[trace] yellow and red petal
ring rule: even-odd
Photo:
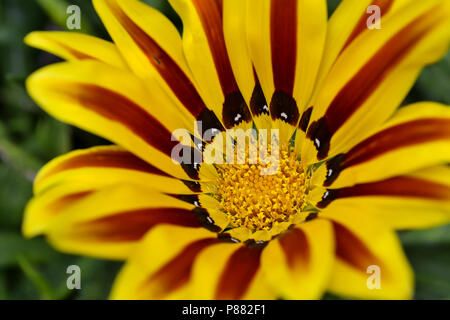
[[[284,140],[289,139],[295,129],[303,111],[309,107],[308,103],[312,92],[319,67],[325,42],[327,20],[326,11],[326,1],[293,0],[285,1],[266,0],[255,2],[247,2],[247,27],[249,51],[259,80],[269,106],[271,118],[275,121],[275,127],[281,130],[280,134]]]
[[[316,299],[320,298],[327,288],[328,282],[332,272],[332,265],[334,261],[334,238],[332,225],[329,221],[322,219],[315,219],[308,222],[300,224],[296,227],[287,231],[278,238],[269,242],[262,254],[262,267],[268,282],[279,297],[290,299]]]
[[[186,127],[193,131],[192,125],[196,119],[204,121],[204,127],[221,129],[222,125],[207,107],[198,90],[186,62],[182,48],[181,38],[175,26],[159,11],[136,0],[127,1],[113,0],[95,0],[94,5],[102,20],[131,69],[139,76],[145,78],[155,78],[159,86],[152,86],[149,90],[158,93],[160,88],[171,98],[178,113],[178,117],[183,117]]]
[[[368,20],[373,15],[373,11],[368,11],[369,6],[379,6],[382,22],[392,15],[398,13],[401,8],[415,0],[343,0],[334,12],[330,18],[328,24],[326,44],[315,91],[318,92],[324,79],[337,59],[349,46],[359,36],[365,32],[369,32],[374,31],[368,28]]]
[[[363,215],[372,215],[383,221],[386,226],[390,226],[396,229],[405,229],[428,228],[450,222],[450,168],[446,166],[437,166],[420,170],[403,176],[399,176],[380,181],[365,183],[339,189],[330,189],[322,191],[322,198],[317,205],[321,208],[325,208],[332,203],[358,208]]]
[[[172,134],[175,129],[183,128],[181,118],[177,116],[172,103],[162,91],[153,90],[151,95],[147,89],[148,85],[153,86],[149,78],[144,82],[131,73],[94,61],[81,61],[61,63],[46,67],[36,72],[27,79],[27,87],[28,91],[35,101],[45,110],[56,118],[60,120],[99,135],[118,144],[162,170],[180,178],[190,179],[181,167],[172,161],[171,155],[173,148],[180,143]],[[192,143],[187,130],[186,137],[181,138],[188,143]]]
[[[251,114],[247,102],[242,95],[234,75],[224,38],[223,5],[221,0],[204,1],[198,0],[191,1],[179,0],[172,0],[171,3],[183,21],[183,46],[186,59],[205,102],[215,113],[226,128],[231,128],[238,125],[247,128],[251,128]]]
[[[46,32],[33,32],[27,35],[24,41],[28,45],[54,54],[66,60],[96,60],[123,69],[127,69],[127,67],[115,44],[109,42],[102,39],[84,34],[73,32],[44,31]]]
[[[385,122],[403,100],[424,66],[436,61],[446,53],[450,37],[449,19],[450,6],[447,1],[433,0],[425,2],[415,1],[401,10],[401,14],[391,16],[383,20],[383,29],[364,33],[357,37],[342,54],[331,69],[315,101],[307,134],[307,138],[302,153],[302,159],[308,164],[321,160],[346,151],[366,137]]]
[[[94,190],[102,186],[110,185],[118,183],[130,183],[141,184],[165,193],[172,193],[187,194],[201,191],[200,186],[194,188],[190,182],[176,179],[118,146],[102,146],[81,150],[73,151],[67,154],[54,159],[41,169],[36,178],[34,184],[34,193],[38,194],[44,190],[54,185],[69,183],[84,183],[87,188],[91,187]]]
[[[250,246],[232,243],[222,243],[216,246],[206,249],[198,258],[194,265],[190,287],[190,291],[195,299],[218,299],[222,300],[237,299],[273,299],[277,297],[267,284],[265,272],[261,267],[261,256],[265,249],[258,246]]]
[[[317,180],[324,179],[323,185],[332,188],[351,186],[357,184],[381,180],[411,172],[419,169],[450,162],[450,112],[448,107],[435,103],[428,103],[424,102],[405,107],[398,110],[388,122],[370,136],[357,144],[347,152],[339,155],[329,161],[315,173],[319,176]]]
[[[204,229],[203,216],[194,205],[157,192],[152,189],[136,185],[122,183],[118,185],[108,186],[92,192],[87,192],[80,196],[71,198],[69,202],[58,206],[53,205],[53,211],[44,211],[44,209],[51,209],[31,203],[27,209],[24,225],[24,232],[29,235],[45,234],[52,245],[64,252],[79,254],[112,259],[125,259],[134,247],[150,229],[159,224],[171,224],[198,229]],[[46,201],[45,197],[50,195],[44,193],[33,201]]]
[[[187,294],[187,285],[191,278],[193,265],[199,254],[207,248],[216,245],[220,242],[214,234],[203,229],[194,230],[176,226],[161,225],[150,231],[136,249],[119,274],[114,284],[111,294],[112,299],[180,299],[195,298]]]
[[[413,291],[413,274],[397,236],[394,231],[375,218],[364,214],[363,210],[334,204],[319,214],[321,218],[332,220],[335,237],[335,262],[330,282],[328,287],[329,291],[340,296],[355,298],[370,299],[408,299],[412,297]]]
[[[223,1],[223,28],[224,38],[230,62],[236,81],[245,100],[249,106],[256,85],[253,65],[248,48],[246,32],[246,6],[248,5],[248,1],[235,0],[228,1]]]

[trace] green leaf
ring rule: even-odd
[[[41,274],[26,257],[22,255],[18,257],[18,262],[20,266],[24,273],[27,277],[36,287],[40,293],[41,299],[52,300],[56,298],[53,292],[52,288],[45,278]]]
[[[443,226],[424,230],[404,231],[400,233],[400,237],[402,244],[406,246],[423,245],[450,245],[450,224]]]
[[[42,239],[37,238],[35,239],[26,239],[21,236],[19,232],[9,231],[0,231],[0,268],[15,266],[17,266],[19,257],[23,257],[32,263],[47,262],[55,258],[57,254],[57,252],[50,248],[46,242]]]
[[[0,229],[10,228],[14,230],[14,231],[19,230],[25,205],[32,195],[32,189],[31,182],[18,171],[0,162],[0,179],[1,183],[0,192]]]
[[[450,299],[450,293],[450,259],[450,225],[446,225],[438,228],[434,228],[426,230],[420,230],[401,232],[400,237],[406,253],[414,271],[416,283],[415,299]]]

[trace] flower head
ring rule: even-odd
[[[67,252],[127,261],[112,289],[112,298],[199,298],[203,299],[318,298],[327,290],[342,296],[365,298],[410,298],[413,293],[413,275],[394,230],[430,227],[450,221],[450,111],[446,106],[428,101],[398,108],[423,67],[440,59],[447,50],[450,37],[450,2],[442,0],[344,0],[328,21],[326,0],[170,0],[183,22],[182,35],[162,13],[136,0],[93,0],[94,5],[114,42],[76,33],[56,32],[32,32],[25,42],[68,60],[39,70],[27,79],[27,89],[34,100],[52,116],[112,141],[116,144],[75,151],[49,162],[35,180],[34,197],[27,207],[22,231],[27,237],[44,234],[57,249]],[[367,29],[367,7],[376,4],[382,12],[382,29]],[[381,287],[374,289],[367,281],[373,268],[380,271]],[[235,137],[236,129],[244,133],[243,141]],[[174,162],[174,154],[191,161]],[[188,137],[174,133],[183,128]],[[206,139],[206,131],[215,131]]]

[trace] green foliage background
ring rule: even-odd
[[[22,237],[20,230],[24,206],[32,194],[32,179],[39,168],[49,160],[73,149],[84,148],[107,142],[99,138],[54,120],[38,108],[28,96],[24,88],[24,81],[29,74],[38,68],[59,60],[50,55],[27,47],[23,44],[24,35],[34,30],[56,30],[65,28],[66,9],[69,4],[79,5],[82,10],[82,31],[108,39],[107,34],[91,5],[90,0],[0,0],[0,228],[0,299],[106,299],[115,275],[120,267],[120,263],[62,254],[54,250],[41,238],[27,240]],[[445,226],[429,230],[401,232],[400,236],[416,274],[416,299],[450,299],[450,226]],[[425,69],[405,102],[429,100],[450,104],[450,53],[444,60]],[[82,272],[82,289],[71,291],[66,288],[66,267],[72,264],[80,265]],[[165,0],[144,0],[165,13],[181,28],[181,22]],[[329,0],[330,13],[337,5],[340,0]],[[325,298],[336,298],[328,294]]]

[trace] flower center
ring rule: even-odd
[[[307,180],[301,164],[296,155],[289,147],[284,146],[272,154],[272,163],[260,162],[253,164],[223,164],[218,167],[220,177],[218,180],[216,194],[219,200],[221,210],[229,215],[231,227],[239,227],[243,226],[253,231],[262,230],[268,230],[280,223],[292,221],[302,210],[306,204],[305,200],[308,188]],[[274,155],[277,160],[276,168],[267,174],[267,169],[274,167],[273,159]]]

